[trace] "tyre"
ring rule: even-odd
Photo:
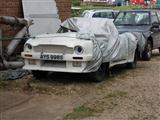
[[[151,59],[152,55],[152,46],[151,41],[147,41],[147,43],[145,49],[142,54],[142,59],[146,61],[149,61]]]
[[[109,75],[109,65],[107,64],[102,64],[99,69],[95,72],[89,74],[89,78],[93,79],[91,80],[95,82],[100,82],[104,80],[107,75]]]
[[[47,76],[48,72],[46,71],[32,71],[32,73],[34,77],[34,78],[38,79],[45,78]]]
[[[158,49],[160,54],[160,47]]]
[[[132,69],[136,68],[137,65],[138,53],[136,49],[134,57],[134,61],[130,63],[127,63],[127,68]]]

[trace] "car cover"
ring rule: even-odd
[[[76,34],[77,39],[90,40],[94,41],[93,42],[94,47],[93,52],[93,60],[89,62],[84,70],[85,71],[89,71],[94,72],[92,71],[97,71],[101,64],[107,62],[116,62],[124,60],[128,60],[128,62],[132,62],[129,60],[133,59],[133,56],[137,47],[138,38],[139,39],[140,39],[139,35],[135,33],[131,33],[127,32],[128,33],[119,34],[118,31],[112,21],[113,20],[108,19],[98,18],[72,18],[68,19],[61,24],[61,26],[66,28],[77,32]]]

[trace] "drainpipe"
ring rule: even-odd
[[[8,69],[13,69],[20,68],[24,66],[24,62],[22,61],[8,62],[4,59],[3,54],[2,46],[2,42],[1,37],[2,39],[2,32],[0,28],[0,70],[5,69],[3,68]],[[9,50],[13,50],[13,49],[10,45]],[[17,44],[17,42],[15,43],[13,41],[12,45],[14,43],[15,44]],[[14,41],[16,41],[15,39]]]
[[[10,25],[14,27],[21,26],[30,26],[32,24],[32,20],[28,20],[21,18],[6,16],[0,16],[0,24],[3,24]]]
[[[1,37],[2,39],[2,32],[0,28],[0,57],[2,54],[2,42]]]
[[[21,39],[15,39],[18,38],[22,38],[26,35],[28,28],[27,27],[23,27],[21,31],[18,32],[14,38],[7,47],[7,55],[10,56],[12,55],[14,51],[21,41]]]
[[[16,35],[9,45],[7,46],[7,50],[6,52],[8,56],[11,56],[20,42],[21,42],[22,39],[18,39],[18,40],[15,38],[23,38],[26,34],[28,31],[29,25],[30,27],[33,23],[33,20],[28,20],[21,18],[12,17],[6,16],[0,16],[0,24],[12,25],[10,26],[15,27],[23,27]],[[16,61],[10,62],[6,61],[4,57],[3,56],[2,45],[2,41],[0,40],[0,69],[4,69],[2,68],[9,69],[13,69],[20,68],[24,66],[24,64],[23,60],[21,61]],[[0,31],[0,38],[1,40],[1,29]]]
[[[23,38],[26,34],[28,31],[29,25],[30,27],[33,23],[33,20],[29,20],[21,18],[6,16],[0,16],[0,24],[4,24],[11,25],[13,27],[19,27],[17,26],[23,27],[17,34],[8,46],[7,49],[7,56],[11,56],[20,42],[21,42],[21,39],[17,40],[16,38]]]
[[[3,60],[3,65],[5,69],[11,69],[22,68],[24,66],[24,62],[23,61],[19,61],[9,62],[5,60]]]
[[[2,32],[0,28],[0,70],[3,69],[3,65],[2,56],[2,42],[1,37],[2,39]]]

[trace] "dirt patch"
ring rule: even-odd
[[[1,90],[0,94],[1,98],[0,99],[0,113],[7,111],[5,110],[14,109],[12,108],[22,105],[20,104],[24,104],[32,98],[32,97],[33,96],[22,93],[18,92],[4,91],[2,92]]]
[[[20,120],[54,120],[73,119],[96,120],[155,120],[159,120],[160,112],[160,57],[158,52],[155,52],[153,57],[151,61],[142,61],[138,62],[137,68],[133,70],[129,70],[122,66],[113,68],[110,76],[107,80],[100,83],[94,83],[87,79],[82,75],[66,74],[62,74],[56,73],[51,75],[46,79],[40,80],[36,80],[31,76],[24,77],[23,79],[18,80],[5,84],[5,88],[1,88],[2,93],[5,91],[19,91],[23,94],[31,94],[33,97],[23,104],[18,105],[12,109],[8,109],[1,113],[1,120],[14,120],[12,119]],[[4,102],[0,104],[7,104],[11,103],[11,102],[3,100]],[[16,93],[11,92],[14,96]]]

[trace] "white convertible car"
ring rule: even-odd
[[[30,39],[25,43],[24,48],[24,52],[22,52],[22,56],[25,61],[25,65],[23,68],[28,70],[32,70],[34,77],[38,78],[42,77],[47,74],[48,71],[57,72],[80,73],[87,73],[93,80],[98,81],[102,81],[107,73],[110,67],[115,65],[127,63],[127,66],[133,68],[136,66],[136,56],[137,42],[137,38],[134,34],[130,33],[124,33],[120,35],[119,34],[112,21],[112,20],[100,18],[70,18],[65,21],[61,24],[61,28],[59,30],[56,34],[46,34],[40,35]]]

